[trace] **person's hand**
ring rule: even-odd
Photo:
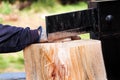
[[[47,36],[46,29],[45,29],[40,26],[38,29],[38,33],[40,37],[39,42],[44,43],[44,42],[48,42]]]

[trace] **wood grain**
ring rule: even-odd
[[[104,64],[101,47],[101,42],[97,40],[76,40],[74,41],[63,42],[53,43],[49,43],[33,44],[26,48],[25,48],[24,52],[25,68],[26,72],[27,80],[107,80],[106,75]]]

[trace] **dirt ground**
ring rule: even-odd
[[[11,14],[7,15],[4,15],[0,14],[0,16],[3,20],[3,24],[7,24],[19,27],[19,26],[22,27],[30,27],[31,29],[35,29],[39,27],[41,25],[43,27],[45,27],[45,15],[46,17],[47,13],[27,13],[23,12],[25,13],[18,13],[20,14],[16,13]]]

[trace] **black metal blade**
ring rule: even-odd
[[[83,32],[91,31],[92,30],[93,32],[96,22],[98,21],[96,21],[97,19],[95,17],[95,9],[89,9],[87,10],[77,11],[65,13],[55,15],[47,16],[46,17],[46,26],[48,34],[48,40],[50,36],[51,38],[51,34],[56,35],[56,39],[59,38],[70,36],[76,35],[77,34]],[[68,33],[69,31],[69,35]]]

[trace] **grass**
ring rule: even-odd
[[[10,14],[12,11],[11,5],[7,2],[2,2],[2,4],[0,6],[0,13],[5,14]]]
[[[80,10],[87,9],[88,7],[87,3],[82,1],[77,3],[77,4],[68,5],[70,4],[65,5],[62,5],[57,2],[58,1],[52,0],[41,0],[37,2],[33,2],[31,6],[29,7],[27,7],[21,11],[19,12],[30,12],[28,11],[35,12],[42,12],[43,11],[44,12],[45,11],[49,13],[56,13],[67,12],[71,11]],[[12,5],[7,2],[5,2],[3,1],[0,6],[0,13],[3,14],[9,14],[15,11],[13,9],[12,6]]]
[[[20,52],[12,53],[5,54],[7,53],[3,54],[0,54],[0,72],[8,72],[10,70],[11,71],[12,69],[13,73],[15,71],[23,71],[24,69],[24,63],[23,54],[21,53],[23,53],[21,50]]]
[[[28,11],[37,13],[38,12],[45,12],[53,14],[65,12],[68,12],[78,10],[83,10],[88,8],[88,6],[86,2],[80,2],[76,4],[68,5],[70,4],[64,5],[62,5],[56,2],[52,2],[55,0],[53,0],[48,4],[43,4],[39,2],[34,3],[29,7],[25,8],[23,11],[27,12],[25,11],[29,12]]]
[[[79,2],[79,3],[71,5],[63,5],[65,6],[58,4],[56,5],[58,6],[51,8],[53,9],[47,10],[51,13],[53,13],[54,11],[55,15],[57,13],[70,12],[71,11],[82,10],[87,9],[87,4],[84,2]]]
[[[90,39],[90,33],[85,33],[80,35],[81,39]]]

